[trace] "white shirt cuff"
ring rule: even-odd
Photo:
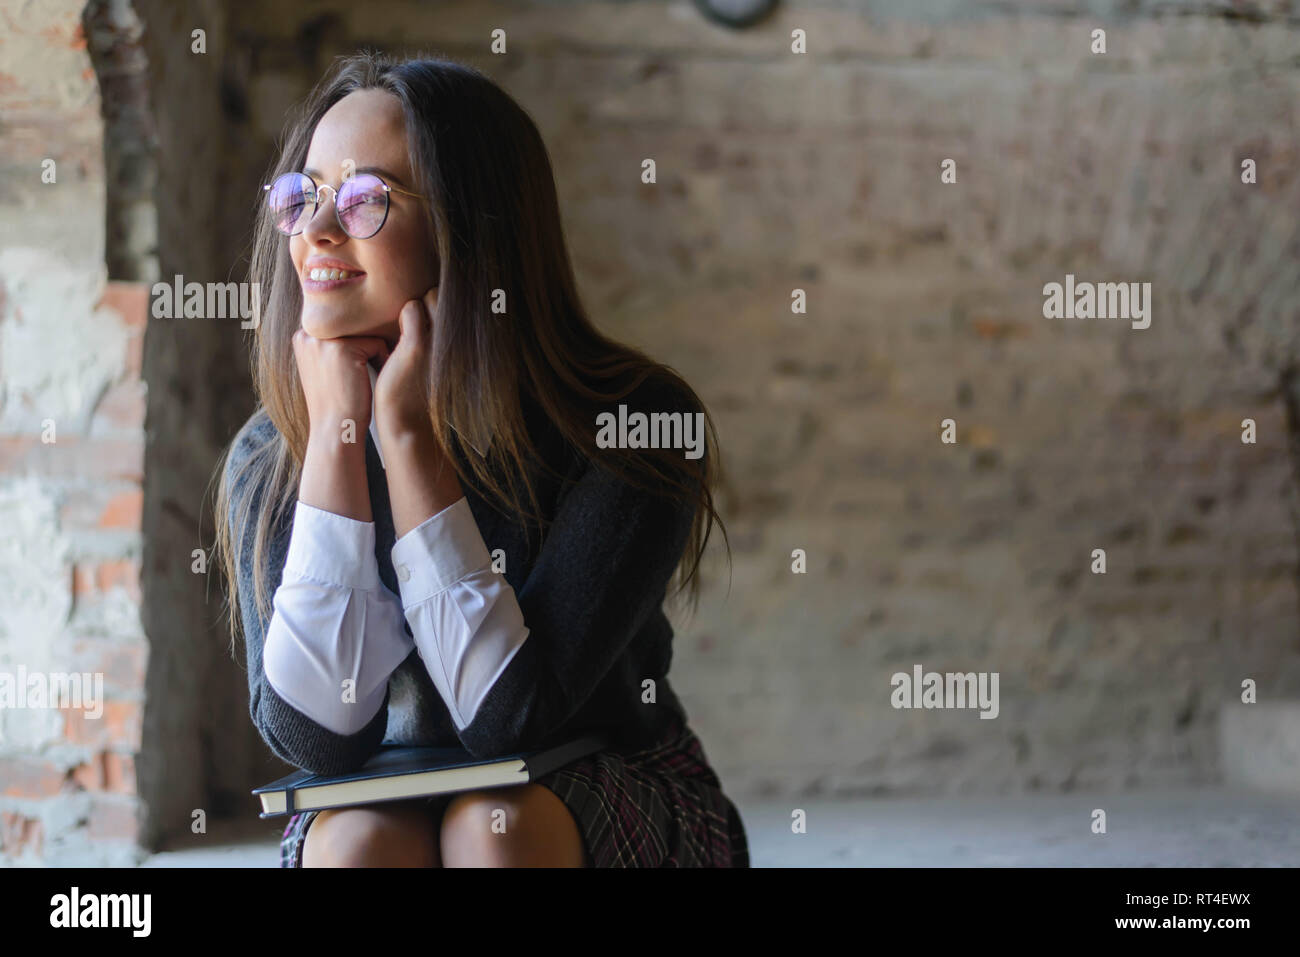
[[[366,560],[374,555],[376,536],[374,522],[366,523],[317,508],[299,501],[296,506],[292,533],[284,567],[286,574],[292,572],[295,577],[343,587],[371,591],[379,587],[380,581],[376,562]]]
[[[447,706],[458,731],[463,730],[474,718],[483,701],[530,634],[513,591],[502,576],[485,568],[454,584],[425,602],[411,607],[405,612],[426,670]]]
[[[402,628],[402,614],[395,596],[344,591],[308,581],[289,581],[281,585],[273,599],[274,611],[263,648],[263,670],[273,689],[292,707],[336,734],[352,735],[366,726],[382,706],[390,675],[410,653],[414,644]],[[353,681],[351,695],[345,695],[347,680]]]
[[[473,572],[491,565],[491,558],[466,497],[462,496],[456,502],[434,515],[399,539],[392,548],[391,555],[404,608],[408,610],[432,597]]]

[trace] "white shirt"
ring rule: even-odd
[[[464,496],[397,540],[390,551],[401,597],[381,582],[375,552],[375,526],[298,502],[281,582],[275,593],[263,651],[263,671],[272,687],[289,705],[334,733],[350,736],[364,728],[382,707],[389,677],[415,647],[459,731],[472,721],[480,703],[529,635],[513,588],[491,566],[491,556]],[[383,462],[373,407],[370,434]],[[401,625],[404,616],[414,638]]]

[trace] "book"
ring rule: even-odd
[[[488,758],[474,758],[466,749],[385,745],[358,770],[343,775],[320,775],[301,770],[251,791],[262,801],[261,819],[287,814],[528,783],[606,746],[608,737],[600,733],[590,733],[544,750],[514,753]]]

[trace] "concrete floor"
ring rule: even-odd
[[[749,836],[754,867],[988,866],[1095,867],[1300,866],[1300,797],[1218,789],[1194,791],[1008,797],[775,801],[737,800]],[[215,822],[209,834],[147,858],[142,867],[278,867],[277,839],[284,822],[255,819],[239,824]],[[796,806],[807,812],[807,834],[791,833],[791,812]],[[1091,823],[1095,807],[1106,811],[1107,834],[1092,834]]]

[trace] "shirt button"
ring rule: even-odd
[[[409,581],[411,576],[409,568],[404,564],[399,564],[396,569],[397,576],[401,582],[405,582]]]

